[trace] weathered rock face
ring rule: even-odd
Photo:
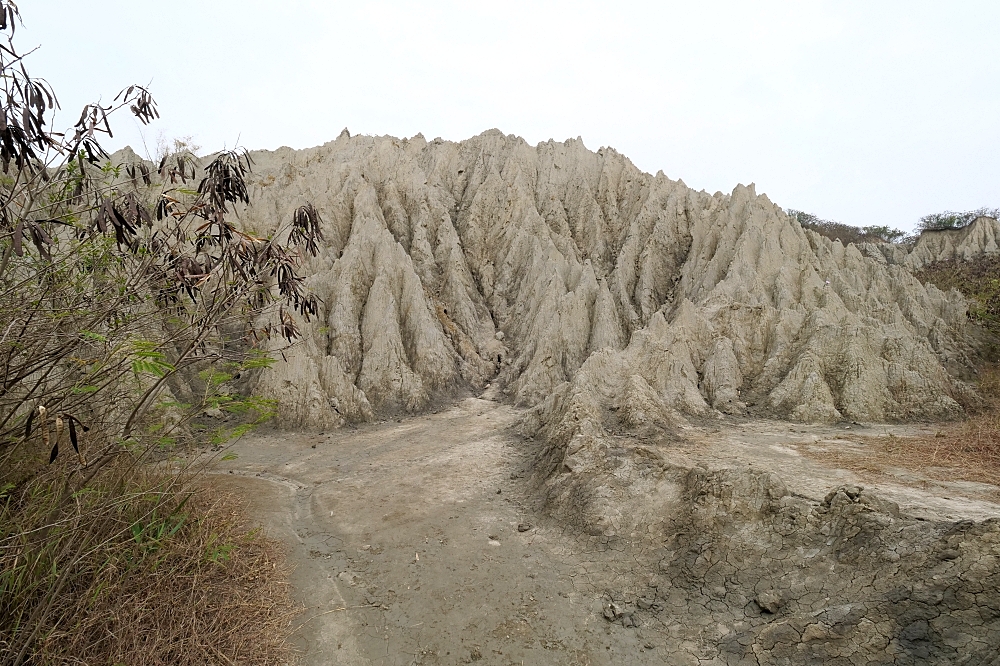
[[[324,216],[326,243],[308,268],[309,286],[323,299],[322,317],[304,327],[306,340],[263,377],[259,389],[281,400],[286,423],[328,425],[378,414],[420,410],[451,391],[480,389],[491,382],[516,404],[536,406],[535,422],[570,438],[599,425],[608,409],[629,426],[671,421],[713,411],[762,413],[799,420],[933,418],[956,414],[967,387],[948,374],[944,365],[965,358],[965,302],[960,295],[922,286],[907,269],[804,230],[752,186],[739,186],[729,195],[695,192],[679,181],[643,173],[611,148],[592,153],[579,140],[532,145],[494,130],[460,143],[347,135],[318,148],[255,153],[254,206],[246,212],[250,224],[265,232],[304,201],[311,201]]]

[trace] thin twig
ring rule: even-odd
[[[369,604],[367,605],[363,605],[335,608],[313,616],[309,618],[297,626],[289,635],[290,636],[296,632],[308,623],[317,618],[329,614],[341,611],[364,608],[377,608],[381,606],[378,604]]]

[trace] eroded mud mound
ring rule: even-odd
[[[600,428],[600,413],[611,409],[627,427],[673,422],[712,411],[760,413],[801,420],[939,418],[957,414],[972,390],[950,372],[967,364],[965,302],[961,296],[921,285],[907,269],[805,230],[752,187],[739,186],[729,195],[698,192],[661,174],[644,174],[613,149],[588,150],[580,140],[532,145],[494,130],[460,143],[384,137],[351,137],[345,132],[335,141],[315,149],[255,153],[254,207],[246,212],[250,223],[265,232],[306,200],[315,204],[325,218],[326,243],[308,270],[310,287],[323,299],[322,317],[305,327],[306,341],[263,378],[261,389],[280,399],[286,424],[331,425],[393,412],[418,411],[459,388],[480,390],[491,382],[518,405],[539,405],[537,424],[561,431],[566,438]]]
[[[993,664],[1000,644],[1000,518],[981,521],[915,517],[879,493],[852,483],[835,488],[821,499],[792,492],[774,468],[766,438],[734,457],[697,463],[702,444],[689,447],[695,460],[670,462],[669,454],[683,442],[670,436],[642,439],[618,436],[596,439],[585,462],[574,468],[557,468],[567,451],[553,442],[539,442],[532,483],[541,490],[539,505],[561,522],[591,535],[598,547],[619,548],[625,556],[646,538],[657,544],[654,555],[636,556],[636,563],[647,572],[608,590],[603,610],[606,620],[628,627],[677,626],[678,637],[700,646],[698,656],[708,664],[828,664],[878,663]],[[817,479],[793,484],[816,492]]]
[[[685,476],[681,506],[667,526],[659,586],[644,597],[609,607],[611,614],[675,612],[683,607],[692,621],[717,637],[717,662],[732,664],[851,664],[994,663],[1000,643],[1000,573],[996,561],[1000,548],[1000,520],[931,523],[901,515],[898,507],[859,487],[847,485],[832,492],[819,504],[790,494],[774,474],[741,470],[708,471],[694,468]]]

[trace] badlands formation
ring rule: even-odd
[[[752,186],[710,195],[663,176],[643,173],[611,148],[592,153],[578,140],[532,145],[494,130],[460,143],[384,137],[350,137],[345,131],[338,140],[314,149],[255,153],[254,206],[246,213],[251,227],[267,231],[305,201],[312,202],[324,216],[326,241],[321,253],[306,269],[308,285],[322,300],[322,313],[284,363],[263,377],[261,388],[281,401],[286,425],[326,427],[422,410],[454,394],[491,388],[502,399],[535,409],[537,424],[587,435],[610,420],[632,427],[675,424],[715,412],[762,415],[801,421],[938,419],[956,416],[975,395],[962,371],[972,365],[964,298],[919,283],[909,271],[932,257],[969,251],[967,241],[914,250],[912,257],[839,243],[805,230]],[[982,238],[996,246],[996,222]]]
[[[320,316],[302,325],[303,340],[256,380],[255,392],[279,399],[282,427],[311,432],[435,413],[472,396],[512,408],[525,455],[524,484],[545,516],[600,544],[648,542],[658,555],[646,572],[666,580],[645,596],[607,597],[602,618],[625,628],[668,617],[685,618],[678,644],[694,645],[678,663],[993,663],[1000,645],[1000,525],[995,518],[977,522],[913,516],[879,495],[852,485],[825,488],[815,498],[761,465],[665,462],[663,451],[707,428],[754,422],[848,425],[954,419],[979,400],[973,381],[981,332],[968,321],[964,297],[920,283],[910,272],[938,259],[996,251],[1000,225],[984,217],[960,232],[925,233],[915,246],[843,245],[802,227],[752,186],[738,186],[729,194],[696,192],[681,181],[641,172],[614,149],[588,150],[580,140],[531,144],[493,130],[463,142],[349,135],[346,129],[337,140],[313,149],[254,152],[253,205],[242,214],[250,227],[264,233],[309,201],[324,219],[325,244],[302,272],[322,303]]]

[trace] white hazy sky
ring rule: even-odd
[[[42,46],[28,61],[33,74],[50,80],[64,108],[59,125],[71,125],[84,102],[111,97],[128,84],[150,82],[164,118],[142,132],[153,151],[158,137],[191,136],[208,151],[239,143],[247,148],[308,147],[334,139],[345,125],[354,134],[441,137],[457,141],[495,127],[531,142],[581,136],[588,147],[614,146],[646,172],[661,170],[697,189],[730,191],[736,183],[754,183],[776,203],[855,225],[884,224],[910,230],[922,214],[1000,205],[1000,38],[1000,1],[988,0],[786,2],[746,1],[474,2],[183,0],[20,0],[25,27],[18,32],[19,47]],[[123,113],[112,148],[128,142],[142,152],[138,125]]]

